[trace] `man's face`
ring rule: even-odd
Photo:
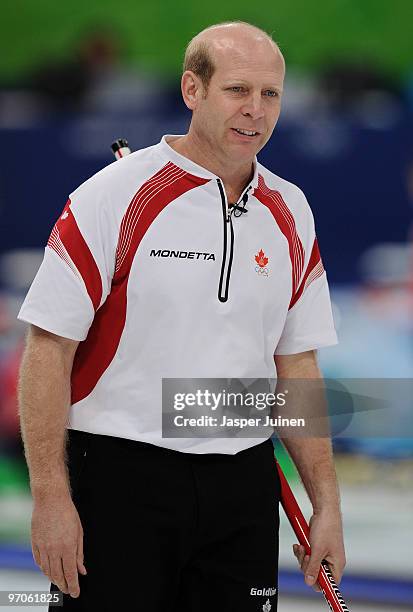
[[[269,139],[279,118],[284,74],[284,65],[281,57],[269,41],[254,43],[247,46],[241,44],[234,47],[214,49],[216,69],[211,79],[206,95],[200,95],[193,116],[193,123],[200,139],[208,144],[210,149],[220,156],[235,162],[245,163],[251,161]],[[240,132],[248,130],[249,134],[244,134]]]

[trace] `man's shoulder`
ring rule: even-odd
[[[305,195],[299,186],[283,178],[271,171],[260,163],[258,162],[257,166],[258,172],[261,177],[258,188],[262,187],[280,194],[287,204],[291,203],[292,205],[308,207],[308,203]]]
[[[293,222],[299,233],[304,240],[311,242],[315,230],[314,225],[314,219],[312,211],[306,197],[300,187],[293,183],[277,175],[266,168],[262,164],[258,164],[258,172],[260,176],[258,186],[264,196],[271,196],[271,192],[279,195],[293,217]],[[284,217],[286,211],[282,205],[280,208],[280,202],[279,197],[270,198],[274,204],[279,210]]]
[[[108,199],[116,198],[136,193],[140,186],[158,171],[160,170],[165,163],[156,152],[156,144],[152,146],[138,150],[123,158],[112,162],[97,172],[76,188],[70,195],[71,198],[84,197],[96,197]]]

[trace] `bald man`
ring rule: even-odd
[[[179,436],[166,436],[162,429],[162,379],[241,378],[320,378],[315,349],[336,343],[326,276],[319,253],[311,212],[303,192],[258,163],[256,156],[270,138],[280,114],[285,64],[278,46],[265,32],[245,22],[218,24],[199,33],[187,46],[182,77],[182,96],[193,117],[187,135],[165,137],[159,142],[107,167],[73,191],[50,236],[42,264],[18,316],[31,325],[21,371],[20,414],[33,496],[32,545],[35,561],[52,582],[51,591],[62,590],[65,610],[139,610],[189,612],[269,612],[277,609],[279,479],[274,468],[271,426],[255,437],[198,435],[191,429]],[[315,588],[321,559],[327,559],[338,583],[345,563],[338,492],[329,438],[284,438],[284,442],[300,473],[313,507],[310,559],[298,545],[293,548],[308,584]]]

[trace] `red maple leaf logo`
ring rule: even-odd
[[[264,256],[266,255],[265,254],[262,249],[261,249],[255,257],[255,260],[260,267],[264,267],[266,266],[268,262],[268,258]]]

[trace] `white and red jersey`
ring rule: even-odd
[[[72,402],[68,427],[79,430],[137,440],[187,452],[232,454],[261,442],[263,438],[161,438],[161,400],[162,378],[276,378],[274,354],[292,354],[336,343],[327,281],[316,240],[313,218],[305,196],[298,187],[280,178],[255,161],[255,173],[239,202],[248,212],[229,206],[221,178],[172,150],[165,137],[156,145],[136,152],[106,167],[73,191],[50,236],[43,261],[19,313],[19,318],[60,336],[80,341],[72,369]]]

